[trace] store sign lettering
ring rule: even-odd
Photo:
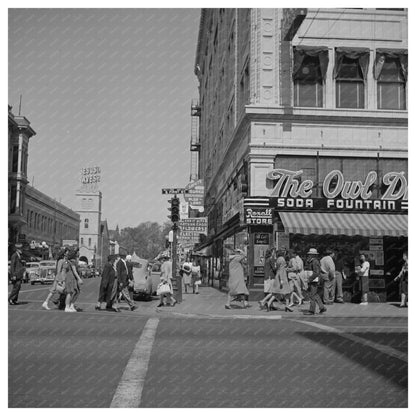
[[[322,190],[324,196],[329,199],[334,199],[339,198],[347,200],[367,200],[371,198],[372,194],[371,187],[377,182],[377,173],[374,171],[370,171],[364,181],[351,181],[345,180],[343,173],[338,170],[333,170],[327,174],[323,181]],[[313,181],[309,179],[302,181],[299,178],[303,171],[292,171],[284,169],[275,169],[267,173],[268,179],[277,181],[270,195],[271,197],[294,198],[307,198],[311,197],[313,190]],[[404,172],[389,172],[383,176],[383,183],[388,187],[380,199],[396,201],[400,199],[408,200],[408,185]]]
[[[251,225],[271,225],[273,224],[272,219],[272,209],[270,208],[263,209],[245,208],[245,223]]]

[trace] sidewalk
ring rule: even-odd
[[[294,312],[276,311],[268,312],[264,310],[260,311],[259,306],[257,301],[250,302],[250,307],[246,309],[242,309],[242,303],[238,302],[233,302],[231,311],[224,308],[227,297],[227,293],[212,287],[199,287],[200,294],[194,294],[190,293],[182,295],[182,302],[175,305],[175,307],[163,307],[157,308],[158,300],[154,300],[145,304],[140,301],[138,310],[150,308],[156,309],[159,312],[168,315],[180,315],[216,317],[231,317],[272,319],[289,318],[298,318],[302,317],[316,319],[323,317],[330,317],[339,318],[343,317],[354,318],[367,318],[371,317],[378,318],[408,318],[408,308],[399,308],[397,303],[370,303],[366,306],[351,303],[328,305],[326,313],[312,316],[303,315],[303,311],[309,309],[309,302],[299,307],[294,306]]]

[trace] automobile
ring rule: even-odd
[[[94,273],[91,267],[88,265],[82,262],[79,262],[78,267],[78,269],[80,276],[82,279],[94,277]]]
[[[160,282],[161,264],[162,263],[154,263],[151,270],[150,277],[152,284],[152,295],[156,295],[157,289],[158,286]]]
[[[31,286],[35,284],[35,283],[39,283],[43,284],[47,283],[51,283],[54,281],[56,272],[56,261],[48,260],[44,260],[39,262],[39,266],[38,270],[31,272],[29,276]]]
[[[35,274],[38,270],[40,266],[40,263],[38,262],[26,262],[26,269],[23,282],[24,281],[26,283],[30,282],[30,275],[33,271]]]
[[[135,300],[141,300],[148,301],[152,300],[152,283],[149,277],[148,265],[148,261],[140,258],[136,256],[132,259],[133,285],[133,296]]]

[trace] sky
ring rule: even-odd
[[[110,229],[136,226],[144,221],[167,222],[169,196],[161,195],[161,187],[186,187],[190,178],[190,166],[191,100],[198,98],[197,77],[193,74],[200,15],[200,9],[97,9],[8,9],[8,102],[16,116],[19,112],[19,101],[22,94],[21,114],[29,120],[36,134],[29,142],[28,177],[31,185],[73,209],[77,208],[76,192],[80,187],[80,168],[95,166],[101,166],[102,218],[107,219]]]

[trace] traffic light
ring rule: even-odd
[[[179,198],[175,197],[170,200],[169,201],[172,207],[168,208],[171,212],[171,214],[172,215],[168,216],[174,224],[180,220],[180,203]]]

